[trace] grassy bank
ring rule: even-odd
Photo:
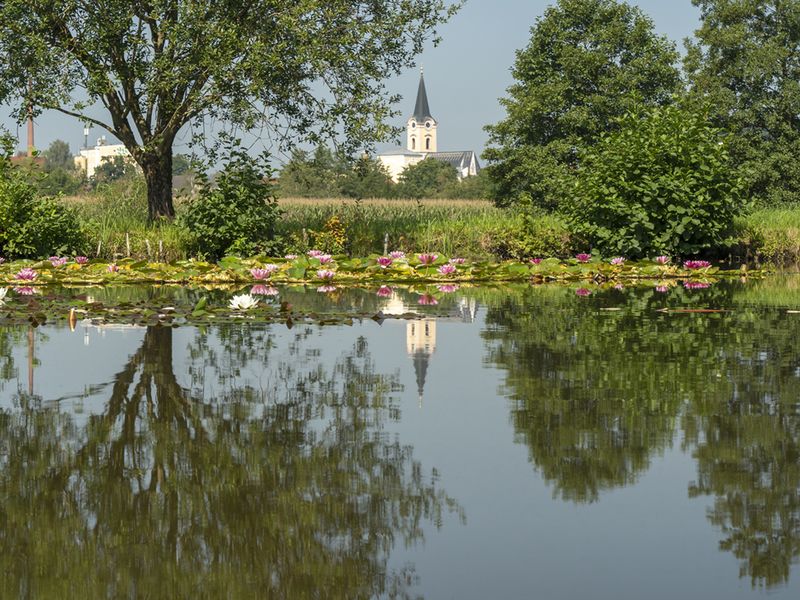
[[[375,200],[286,198],[279,201],[283,213],[276,226],[285,252],[302,252],[313,247],[331,251],[326,245],[339,244],[343,252],[355,256],[383,253],[385,243],[389,250],[412,252],[433,251],[477,260],[498,259],[521,259],[537,256],[567,257],[588,249],[587,245],[571,236],[562,220],[549,214],[532,217],[479,200]],[[147,226],[145,190],[142,182],[134,180],[101,188],[89,195],[63,200],[77,209],[88,231],[90,256],[110,260],[130,255],[134,258],[166,261],[187,258],[187,234],[174,224]],[[738,219],[731,243],[711,258],[730,258],[734,261],[793,268],[800,264],[800,207],[758,210]],[[179,200],[177,207],[179,214],[182,207]]]

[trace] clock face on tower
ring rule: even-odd
[[[431,122],[429,121],[425,123],[425,127],[429,129],[430,129],[431,125]]]

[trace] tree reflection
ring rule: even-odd
[[[364,340],[336,362],[333,370],[291,368],[292,378],[266,396],[251,387],[227,387],[224,397],[206,398],[181,387],[173,367],[173,330],[150,326],[139,349],[116,376],[104,413],[81,425],[72,416],[23,398],[20,411],[0,413],[0,493],[5,500],[0,510],[0,542],[4,597],[259,597],[316,598],[329,595],[366,598],[381,594],[407,598],[414,580],[413,569],[390,572],[387,558],[397,539],[409,544],[421,541],[423,520],[441,523],[444,511],[459,509],[437,486],[434,475],[426,476],[410,449],[379,431],[393,409],[389,394],[397,385],[395,378],[376,373]]]
[[[528,446],[531,460],[562,498],[578,502],[598,500],[601,491],[630,483],[648,467],[650,459],[670,444],[675,432],[682,428],[684,448],[698,460],[698,480],[689,487],[690,496],[715,495],[708,519],[723,532],[720,548],[741,559],[741,574],[770,587],[787,581],[792,564],[800,555],[800,359],[796,351],[800,321],[787,317],[785,311],[759,309],[758,289],[747,291],[746,301],[738,302],[733,286],[704,291],[701,306],[736,309],[729,313],[693,314],[665,314],[656,312],[664,304],[653,291],[635,291],[623,297],[616,291],[597,296],[589,303],[557,288],[527,290],[514,297],[502,296],[488,302],[486,337],[490,362],[506,371],[506,392],[512,400],[512,420],[519,440]],[[603,312],[598,309],[608,304],[625,307],[621,312]]]

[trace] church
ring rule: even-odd
[[[406,148],[382,153],[377,156],[378,160],[385,166],[393,180],[397,182],[402,171],[409,166],[416,164],[427,158],[431,158],[451,164],[456,170],[459,180],[476,175],[480,169],[477,157],[474,151],[438,151],[438,122],[431,114],[423,75],[421,72],[414,112],[407,122],[407,141]]]

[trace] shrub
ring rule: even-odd
[[[269,169],[265,157],[253,158],[237,146],[230,151],[230,157],[226,165],[213,182],[203,180],[198,197],[189,202],[181,221],[187,228],[191,236],[190,251],[217,260],[226,254],[249,255],[257,253],[269,253],[275,251],[274,226],[279,210],[272,186],[269,182]]]
[[[690,255],[722,245],[732,229],[734,218],[742,208],[743,179],[731,168],[725,139],[721,131],[710,124],[705,111],[677,104],[662,108],[640,109],[627,114],[620,120],[617,132],[603,136],[597,146],[582,157],[574,198],[566,210],[573,229],[578,235],[585,235],[603,254],[639,257],[666,254]]]
[[[47,197],[38,197],[35,185],[26,180],[22,172],[11,166],[9,159],[11,147],[6,140],[0,140],[0,256],[7,258],[43,258],[51,255],[84,252],[85,239],[76,214],[53,198]]]

